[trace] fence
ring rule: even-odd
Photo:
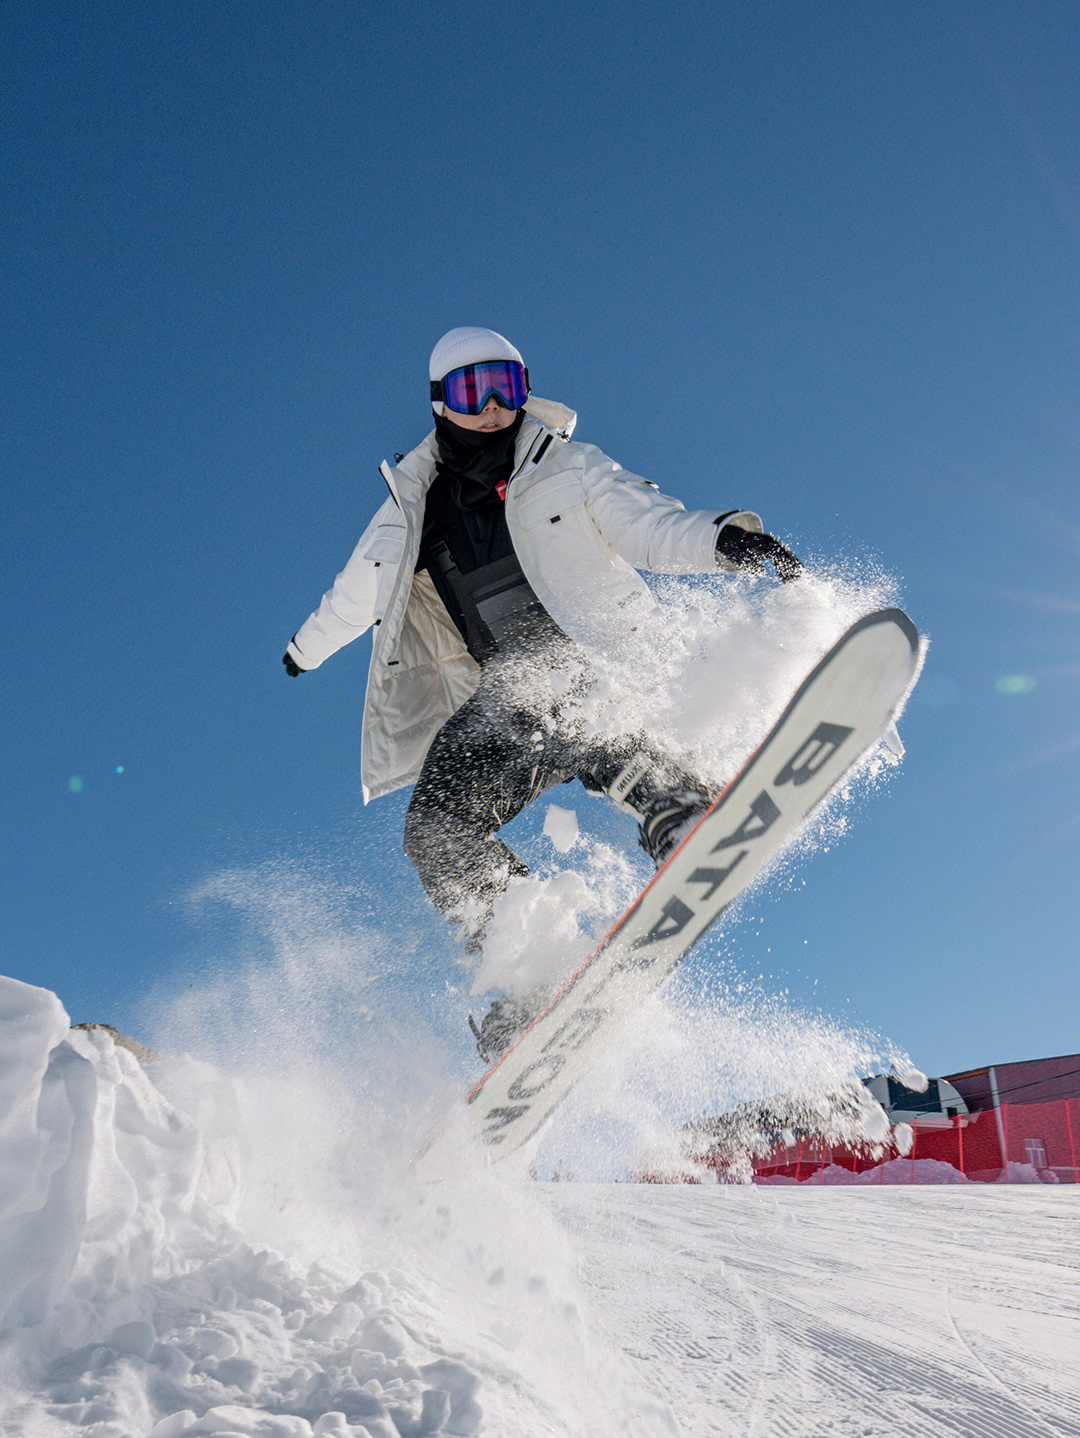
[[[895,1182],[898,1162],[911,1164],[904,1181],[915,1183],[940,1181],[941,1170],[934,1171],[919,1161],[930,1160],[949,1165],[970,1182],[1034,1181],[1080,1183],[1080,1097],[1035,1103],[1013,1104],[953,1118],[924,1118],[912,1124],[913,1142],[910,1151],[901,1157],[894,1149],[876,1159],[866,1154],[805,1139],[754,1161],[755,1179],[786,1177],[803,1182],[830,1165],[859,1175],[880,1170],[881,1182],[886,1181],[886,1163]]]

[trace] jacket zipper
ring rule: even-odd
[[[518,466],[516,467],[507,481],[507,493],[514,479],[518,476],[530,457],[538,442],[545,433],[542,425],[538,433],[534,436],[527,450]]]
[[[505,490],[501,496],[505,505],[508,499],[510,488],[515,478],[521,473],[531,456],[537,444],[545,435],[545,430],[542,425],[538,433],[534,436],[520,462],[506,482]],[[551,439],[549,434],[546,439]]]

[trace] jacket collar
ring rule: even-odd
[[[540,399],[530,395],[525,406],[526,413],[515,445],[515,472],[524,461],[538,435],[546,430],[563,439],[569,439],[576,424],[577,416],[574,411],[557,402]],[[421,444],[408,454],[395,466],[393,474],[402,498],[415,502],[425,495],[434,478],[437,455],[435,430],[433,429]]]
[[[545,400],[530,394],[525,404],[526,414],[537,418],[542,425],[561,439],[570,440],[577,421],[577,413],[560,402]]]

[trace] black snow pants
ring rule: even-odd
[[[433,904],[448,918],[463,920],[471,936],[480,935],[490,915],[491,904],[513,877],[528,874],[528,866],[495,835],[536,797],[557,784],[577,778],[591,792],[607,792],[632,762],[639,776],[630,795],[633,811],[641,817],[665,794],[694,781],[662,757],[644,736],[620,735],[617,740],[590,735],[588,697],[592,676],[579,651],[565,642],[534,653],[500,654],[485,664],[477,691],[441,728],[428,751],[405,818],[404,848]]]

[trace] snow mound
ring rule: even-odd
[[[968,1182],[965,1176],[953,1166],[940,1160],[928,1159],[911,1160],[895,1158],[864,1172],[856,1173],[835,1165],[829,1165],[811,1176],[806,1182],[815,1185],[857,1184],[862,1186],[908,1184],[964,1184]]]
[[[909,1160],[899,1158],[884,1162],[862,1172],[856,1172],[834,1164],[827,1165],[802,1180],[785,1175],[772,1175],[755,1178],[755,1183],[760,1186],[872,1186],[966,1184],[970,1182],[959,1170],[945,1162],[931,1159]]]
[[[1041,1170],[1029,1163],[1022,1163],[1010,1161],[1007,1166],[1007,1170],[1003,1170],[996,1181],[1003,1184],[1018,1185],[1031,1184],[1036,1185],[1045,1184],[1055,1184],[1060,1182],[1058,1177],[1052,1170]]]
[[[67,1016],[54,994],[8,979],[0,980],[0,1022],[4,1036],[0,1072],[0,1266],[7,1277],[0,1299],[0,1332],[45,1318],[63,1294],[114,1294],[175,1270],[176,1250],[170,1235],[187,1242],[192,1229],[211,1230],[210,1215],[196,1213],[196,1193],[201,1163],[201,1141],[193,1122],[170,1106],[148,1080],[135,1059],[103,1033],[69,1031]]]
[[[424,1349],[396,1303],[393,1277],[377,1271],[341,1276],[315,1265],[304,1271],[275,1252],[249,1247],[230,1220],[227,1170],[212,1162],[197,1124],[163,1095],[133,1057],[102,1031],[74,1032],[58,999],[47,991],[2,977],[0,987],[0,1269],[6,1277],[0,1297],[1,1431],[30,1438],[75,1427],[101,1438],[237,1438],[400,1438],[404,1435],[477,1434],[481,1419],[477,1372],[449,1355]],[[39,1391],[34,1401],[18,1391],[28,1381]]]

